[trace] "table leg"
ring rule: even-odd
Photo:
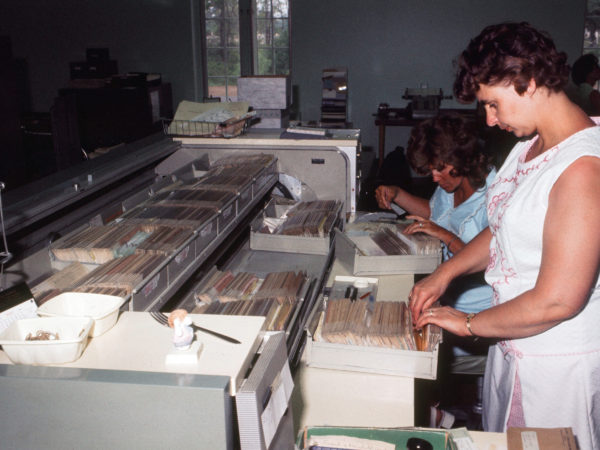
[[[385,125],[380,123],[379,128],[379,138],[378,159],[378,167],[381,168],[383,164],[385,149]]]

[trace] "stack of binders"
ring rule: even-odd
[[[347,114],[348,78],[346,68],[334,68],[323,70],[322,83],[323,84],[321,114],[321,125],[324,127],[338,127],[343,128],[346,126]]]

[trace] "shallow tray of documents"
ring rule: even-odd
[[[381,347],[338,344],[315,341],[310,336],[307,338],[305,358],[310,367],[380,374],[427,379],[436,379],[438,355],[438,346],[431,352],[403,350]]]
[[[441,252],[433,254],[421,255],[396,255],[370,256],[363,254],[353,241],[344,232],[335,229],[335,252],[336,256],[345,267],[354,275],[380,275],[403,274],[427,274],[433,272],[441,262]]]
[[[328,255],[333,242],[332,234],[322,237],[316,237],[289,235],[272,234],[260,232],[265,218],[277,218],[281,216],[281,212],[280,205],[275,205],[272,199],[263,210],[263,214],[256,218],[251,224],[250,239],[250,248],[253,250],[260,250],[278,252],[295,253],[319,255]],[[342,205],[337,210],[338,217],[337,222],[334,226],[342,227],[342,223],[339,217]]]
[[[292,253],[298,253],[320,255],[328,255],[332,243],[330,237],[309,237],[299,236],[273,235],[252,231],[250,237],[250,248],[253,250],[259,250]]]

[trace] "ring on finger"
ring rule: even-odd
[[[423,228],[421,227],[423,227],[423,222],[419,222],[419,227]]]
[[[429,309],[428,312],[430,316],[433,316],[433,310],[431,309]]]

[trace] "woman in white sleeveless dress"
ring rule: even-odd
[[[516,144],[487,192],[488,227],[430,276],[415,285],[410,296],[410,305],[417,328],[432,322],[460,336],[481,336],[499,339],[489,353],[484,386],[484,430],[504,431],[509,427],[572,427],[581,449],[600,448],[600,325],[600,172],[600,127],[566,96],[563,90],[568,78],[566,55],[557,51],[551,39],[527,24],[506,23],[487,27],[472,41],[460,57],[454,91],[459,101],[470,102],[476,98],[485,107],[487,123],[528,139]],[[476,314],[466,314],[449,307],[431,308],[453,278],[483,269],[494,292],[492,308]]]

